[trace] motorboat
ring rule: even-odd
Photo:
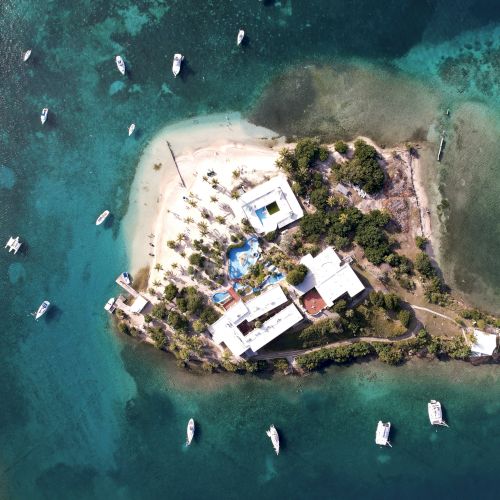
[[[50,306],[50,302],[48,301],[43,301],[43,303],[41,304],[36,312],[37,313],[33,313],[35,317],[36,321],[46,313]]]
[[[132,280],[130,275],[128,272],[124,272],[121,274],[121,278],[123,282],[127,285],[130,285]]]
[[[30,49],[23,53],[23,62],[27,62],[30,57],[32,53],[32,50]]]
[[[129,126],[128,131],[128,135],[131,136],[134,132],[136,127],[134,123],[133,123]]]
[[[240,46],[245,36],[245,31],[241,29],[240,29],[237,36],[237,45]]]
[[[111,314],[115,311],[116,307],[116,304],[115,306],[116,299],[113,297],[111,297],[107,302],[104,308],[107,312]]]
[[[49,109],[47,108],[43,108],[42,112],[40,117],[42,125],[47,121]]]
[[[126,69],[125,63],[121,56],[119,55],[117,55],[115,59],[116,65],[118,69],[122,75],[125,75]]]
[[[105,210],[104,212],[100,214],[96,221],[96,225],[101,225],[106,219],[110,214],[110,212],[109,210]]]
[[[172,67],[172,71],[175,78],[179,73],[181,69],[181,65],[183,60],[184,60],[184,56],[182,54],[176,53],[178,54],[174,54],[174,57]]]
[[[8,253],[12,252],[16,254],[20,248],[22,244],[19,240],[19,236],[18,235],[15,239],[11,236],[7,242],[4,248],[8,248]]]
[[[272,444],[277,455],[279,455],[280,447],[279,439],[279,435],[274,425],[271,425],[269,430],[265,432],[269,438],[270,437]]]
[[[435,400],[431,400],[428,404],[428,412],[430,423],[433,425],[439,425],[448,427],[447,423],[443,420],[442,415],[442,408],[440,402]]]
[[[379,421],[377,426],[376,433],[375,441],[377,445],[383,446],[387,446],[392,447],[389,441],[389,436],[390,432],[391,424],[390,422],[384,423],[381,421]]]
[[[195,431],[195,424],[193,419],[191,418],[188,423],[187,428],[187,435],[186,446],[189,446],[191,443],[193,439]]]

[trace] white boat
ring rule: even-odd
[[[186,446],[189,446],[191,443],[194,436],[195,430],[195,424],[193,419],[191,418],[188,423],[187,428],[187,435]]]
[[[15,239],[11,236],[6,244],[4,248],[8,248],[8,252],[10,253],[12,251],[15,255],[21,246],[21,242],[19,241],[19,237],[18,235]]]
[[[121,279],[126,285],[130,285],[132,280],[130,274],[127,272],[122,272],[121,275]]]
[[[135,127],[136,127],[134,123],[133,123],[129,126],[128,131],[128,135],[131,136],[134,132],[135,131]]]
[[[118,69],[122,75],[125,75],[126,69],[125,63],[122,58],[121,56],[117,55],[115,59],[116,64]]]
[[[28,61],[29,57],[30,58],[32,51],[30,48],[28,51],[27,49],[27,51],[23,53],[23,60],[24,62]]]
[[[42,112],[40,117],[42,125],[45,124],[45,123],[47,120],[49,109],[47,108],[43,108]]]
[[[43,302],[35,313],[33,313],[35,317],[36,321],[46,313],[50,306],[50,302],[48,301],[43,301]]]
[[[116,299],[113,297],[111,297],[107,302],[105,306],[104,307],[105,310],[111,314],[115,311],[116,308],[116,304],[115,306]]]
[[[387,446],[392,447],[389,441],[389,437],[391,425],[390,422],[384,423],[379,420],[376,431],[376,436],[375,441],[377,445],[383,446]]]
[[[237,45],[240,46],[245,36],[245,31],[241,29],[240,29],[237,36]]]
[[[435,400],[431,400],[428,404],[428,412],[430,423],[433,425],[439,425],[448,427],[447,423],[443,420],[442,415],[442,410],[440,402]]]
[[[104,212],[100,214],[96,221],[96,225],[101,225],[106,219],[109,216],[110,212],[109,210],[105,210]]]
[[[179,73],[181,69],[181,65],[183,60],[184,60],[184,56],[182,54],[176,53],[178,54],[174,54],[174,57],[172,67],[172,71],[175,78]]]
[[[280,447],[279,439],[279,435],[274,425],[271,425],[269,430],[265,432],[269,438],[270,437],[272,443],[275,451],[277,455],[279,455]]]

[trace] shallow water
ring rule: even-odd
[[[80,2],[55,1],[43,3],[3,2],[0,7],[0,234],[4,240],[19,233],[27,251],[17,257],[0,252],[1,333],[0,496],[7,498],[155,498],[169,493],[179,498],[208,497],[354,497],[420,496],[424,483],[429,496],[445,498],[453,495],[494,497],[499,384],[494,366],[477,369],[453,364],[392,370],[375,364],[336,370],[308,378],[271,380],[234,377],[193,378],[179,372],[166,357],[113,335],[102,307],[116,289],[112,280],[128,266],[122,224],[134,171],[146,144],[162,126],[184,118],[214,112],[243,111],[279,132],[364,133],[381,141],[438,139],[444,110],[451,106],[453,123],[443,163],[443,190],[451,205],[449,219],[478,210],[485,239],[465,282],[478,299],[490,287],[498,294],[498,263],[488,260],[498,246],[497,166],[495,148],[484,131],[497,129],[497,70],[494,50],[499,8],[486,1],[434,2],[306,1],[256,2]],[[455,224],[449,231],[451,275],[456,276],[478,236],[471,218],[467,224]],[[434,432],[426,423],[425,402],[436,395],[444,402],[452,425],[450,432]],[[395,424],[395,449],[381,451],[372,445],[374,424],[378,418],[390,418]],[[263,431],[273,422],[284,433],[284,455],[275,458]],[[187,452],[183,446],[186,421],[193,414],[200,425],[199,440]],[[180,49],[187,57],[181,78],[173,79],[170,72],[172,54]],[[28,315],[46,298],[55,304],[44,320],[36,323]],[[480,177],[464,177],[479,142],[482,169]],[[110,226],[96,228],[94,219],[107,207],[113,212]],[[122,53],[130,73],[121,78],[112,59]],[[240,26],[248,33],[247,44],[239,50],[234,41]],[[474,85],[462,91],[464,70],[478,76]],[[478,49],[459,48],[477,35],[485,41]],[[278,102],[258,106],[265,88]],[[50,108],[49,121],[42,127],[38,118],[44,105]],[[28,64],[21,64],[21,52],[31,46],[33,54]],[[267,87],[276,76],[281,95]],[[128,138],[126,129],[135,121],[137,133]],[[458,63],[442,65],[447,52]],[[474,98],[477,106],[469,113],[466,102]],[[468,181],[458,190],[460,178]]]

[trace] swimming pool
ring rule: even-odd
[[[255,236],[247,240],[243,246],[231,249],[228,254],[229,264],[228,272],[230,279],[239,279],[247,273],[250,266],[256,263],[260,256],[258,240]]]
[[[268,217],[268,212],[266,207],[265,206],[261,208],[260,208],[255,211],[255,213],[261,222]]]
[[[216,303],[222,303],[226,301],[230,296],[230,293],[226,291],[227,292],[219,292],[215,293],[212,297],[213,302]]]
[[[261,289],[265,288],[265,287],[278,282],[284,279],[285,276],[281,273],[276,273],[278,274],[269,275],[262,283],[259,288]]]

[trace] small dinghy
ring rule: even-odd
[[[435,400],[431,400],[428,404],[428,412],[430,423],[433,425],[438,425],[448,427],[447,423],[443,420],[442,415],[442,410],[440,402]]]
[[[133,122],[129,127],[128,130],[128,135],[130,136],[134,133],[136,126]]]
[[[41,317],[46,313],[50,306],[50,302],[48,301],[44,301],[40,306],[36,312],[32,314],[34,315],[36,320],[37,320]]]
[[[49,109],[47,108],[43,108],[42,112],[40,117],[42,125],[46,123],[48,116]]]
[[[187,435],[186,446],[189,446],[191,443],[193,439],[195,431],[195,424],[193,419],[191,418],[188,423],[187,428]]]
[[[279,455],[280,447],[279,439],[279,435],[274,425],[271,425],[269,430],[265,432],[269,438],[270,437],[273,447],[277,455]]]
[[[110,214],[109,210],[105,210],[104,212],[100,214],[96,221],[96,224],[97,226],[102,224]]]
[[[240,29],[237,36],[237,45],[240,46],[245,36],[245,31],[241,29]]]
[[[178,54],[174,54],[174,57],[172,67],[172,71],[175,78],[179,73],[180,73],[182,61],[184,60],[184,56],[182,54],[176,53]]]
[[[27,62],[30,57],[32,53],[32,50],[30,49],[23,53],[23,62]]]
[[[117,55],[115,59],[116,65],[118,69],[122,75],[125,75],[126,69],[125,63],[122,58],[121,56]]]
[[[376,436],[375,441],[377,445],[384,446],[392,447],[389,441],[389,436],[390,432],[391,424],[390,422],[384,423],[379,420],[376,431]]]

